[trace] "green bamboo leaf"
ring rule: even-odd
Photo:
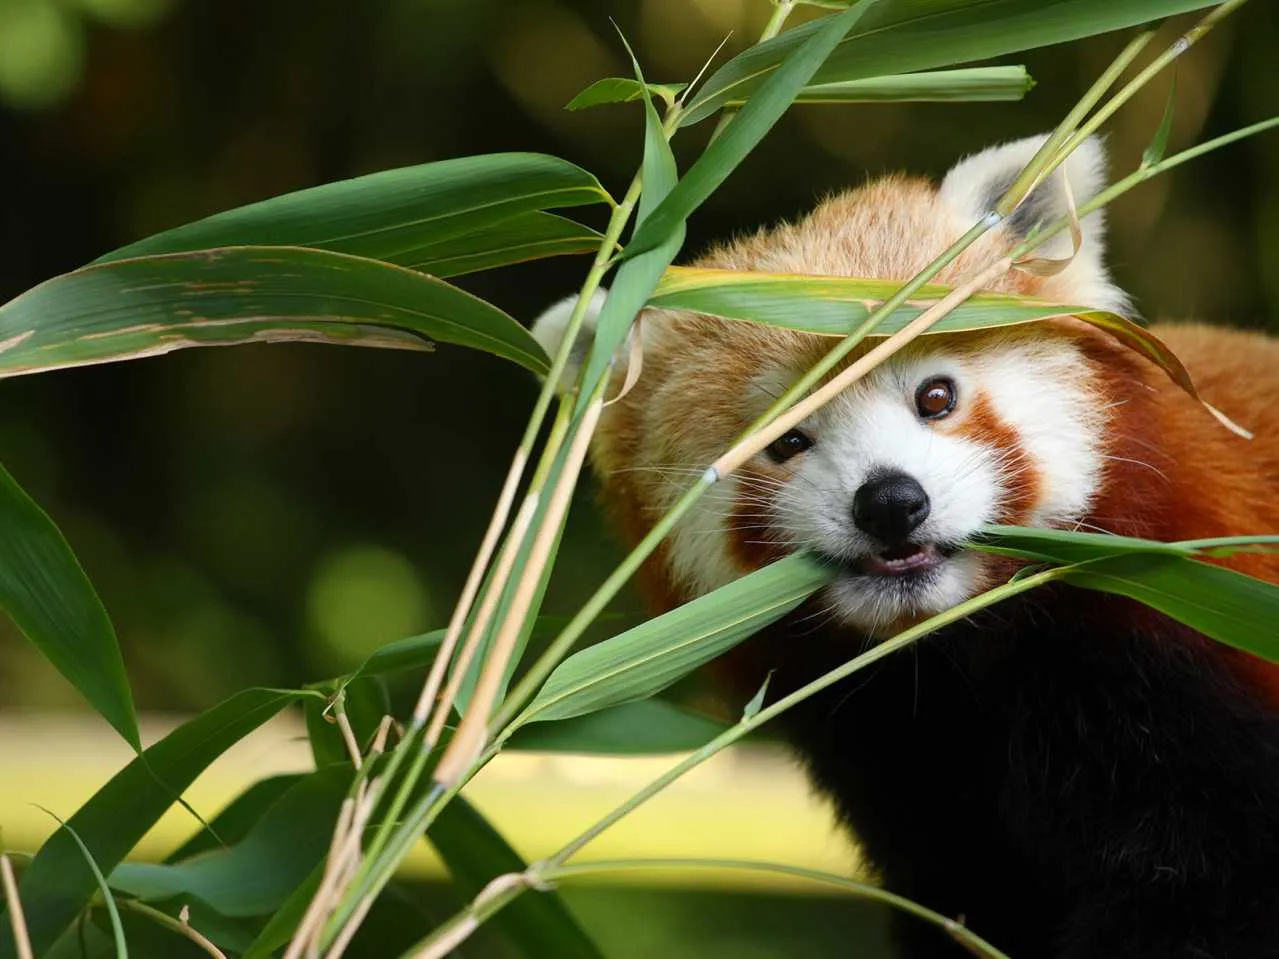
[[[428,666],[433,662],[447,631],[440,629],[428,633],[399,640],[383,645],[368,657],[355,672],[347,676],[346,683],[364,676],[391,674]]]
[[[334,825],[354,775],[351,765],[331,766],[300,778],[261,818],[237,844],[174,864],[122,863],[111,872],[109,882],[112,888],[146,902],[162,901],[185,894],[194,895],[225,917],[267,916],[280,907],[326,855]]]
[[[271,917],[258,935],[245,951],[242,959],[269,959],[292,939],[323,879],[325,863],[320,861]]]
[[[1279,586],[1241,573],[1188,557],[1153,552],[1118,556],[1077,566],[1064,572],[1062,579],[1074,585],[1128,597],[1166,614],[1209,637],[1279,664]]]
[[[900,281],[675,267],[670,268],[650,297],[648,306],[705,313],[729,319],[745,320],[825,335],[845,336],[868,318],[871,313],[901,287]],[[1198,399],[1198,393],[1185,367],[1170,349],[1149,330],[1117,314],[1008,294],[982,293],[971,297],[926,331],[930,335],[987,329],[1071,317],[1096,326],[1158,365],[1186,392]],[[930,284],[920,287],[916,294],[880,322],[870,335],[878,337],[893,335],[950,292],[950,287]]]
[[[1076,586],[1122,595],[1152,607],[1214,639],[1279,663],[1279,586],[1200,560],[1199,556],[1220,556],[1247,550],[1279,551],[1279,535],[1238,536],[1169,543],[1086,532],[993,526],[985,528],[976,548],[1025,559],[1065,565],[1061,579]]]
[[[221,849],[239,842],[270,807],[302,778],[304,774],[283,774],[264,779],[252,784],[208,822],[208,828],[202,828],[186,842],[165,859],[165,863],[177,863],[191,858],[200,853]]]
[[[443,807],[426,835],[448,867],[459,893],[468,900],[478,895],[490,881],[502,875],[527,871],[527,865],[486,818],[460,795]],[[574,918],[557,893],[550,889],[545,894],[519,897],[490,920],[523,955],[532,959],[602,959],[602,955]]]
[[[69,834],[82,856],[93,877],[107,913],[112,934],[116,959],[128,959],[128,950],[119,912],[114,897],[106,879],[87,846],[74,828],[46,808],[44,811],[58,822],[62,830]]]
[[[1176,75],[1174,74],[1160,125],[1154,137],[1142,155],[1140,167],[1143,169],[1157,164],[1164,158],[1174,119],[1176,96]]]
[[[190,784],[219,755],[291,703],[311,694],[299,691],[252,689],[239,693],[184,724],[146,750],[116,775],[68,820],[102,870],[113,870]],[[58,831],[45,842],[22,877],[20,888],[33,947],[40,956],[57,940],[89,902],[98,886],[66,829]],[[0,959],[15,959],[14,943],[8,937],[0,936]]]
[[[1130,553],[1158,553],[1183,557],[1208,556],[1220,557],[1242,552],[1279,552],[1279,535],[1263,534],[1168,542],[1082,531],[996,525],[983,526],[981,537],[973,544],[979,549],[1036,560],[1047,560],[1065,564],[1085,562]]]
[[[626,256],[633,257],[653,249],[665,242],[732,172],[778,120],[847,32],[879,0],[868,0],[848,10],[816,22],[819,26],[797,46],[749,99],[733,121],[710,145],[652,214],[643,220],[625,251]]]
[[[429,350],[435,340],[481,349],[512,360],[538,373],[550,366],[541,348],[527,331],[499,309],[443,281],[399,267],[343,254],[299,248],[236,247],[104,263],[55,277],[0,306],[0,377],[162,354],[182,347],[292,341]]]
[[[658,699],[646,699],[615,706],[585,715],[555,722],[531,723],[518,729],[506,745],[507,749],[604,755],[649,755],[693,750],[707,743],[727,728],[723,723],[685,710]]]
[[[570,718],[652,696],[798,606],[832,577],[833,571],[803,554],[795,554],[601,643],[578,652],[559,665],[531,703],[513,723],[513,729],[530,722]]]
[[[578,415],[583,411],[595,387],[606,373],[614,353],[622,344],[635,318],[683,244],[685,228],[682,218],[671,222],[645,251],[628,259],[617,272],[597,321],[593,345],[582,375],[577,407]],[[676,162],[647,88],[639,63],[631,52],[636,81],[640,84],[645,115],[644,151],[641,166],[643,187],[636,215],[636,238],[641,233],[655,209],[661,206],[677,186],[678,172]]]
[[[114,629],[90,581],[55,524],[0,465],[0,605],[35,647],[137,751],[141,744],[131,691]]]
[[[602,234],[570,219],[546,212],[534,211],[504,220],[481,231],[469,233],[421,247],[406,265],[413,269],[439,277],[449,277],[547,257],[597,251],[603,239]]]
[[[795,98],[795,103],[818,104],[839,104],[889,102],[971,102],[1020,100],[1036,84],[1023,66],[1014,65],[960,69],[874,77],[863,79],[810,85],[803,88]],[[744,103],[744,99],[729,99],[726,106],[738,106]]]
[[[599,105],[629,102],[641,99],[645,90],[652,96],[662,97],[668,107],[674,104],[675,98],[687,85],[683,83],[665,84],[644,84],[633,78],[610,77],[596,81],[578,94],[565,106],[565,110],[574,111]]]
[[[770,671],[766,676],[764,681],[756,693],[746,705],[743,710],[741,720],[748,721],[754,718],[762,708],[767,694],[768,689],[774,671]]]
[[[420,260],[422,248],[456,237],[485,230],[526,212],[612,201],[595,177],[578,167],[556,157],[527,153],[505,153],[466,157],[381,172],[294,192],[225,212],[148,237],[100,257],[95,263],[228,246],[291,246],[319,248],[410,266]]]
[[[814,83],[842,82],[894,74],[905,74],[993,57],[1121,29],[1213,5],[1214,0],[984,0],[978,4],[970,0],[879,0],[852,8],[865,7],[865,16],[851,29],[812,78]],[[692,99],[682,121],[685,126],[707,118],[731,100],[745,98],[777,72],[784,59],[818,33],[842,12],[804,24],[743,52],[714,73]]]

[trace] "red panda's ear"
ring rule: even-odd
[[[951,208],[965,228],[988,215],[1046,139],[1043,134],[994,147],[962,159],[944,178],[938,195],[941,202]],[[1014,239],[1021,240],[1037,226],[1046,225],[1068,214],[1066,183],[1077,207],[1092,198],[1106,186],[1106,154],[1099,137],[1087,138],[1052,175],[1034,189],[1000,227]],[[1127,313],[1129,303],[1125,294],[1111,283],[1105,264],[1105,219],[1102,210],[1084,217],[1081,223],[1083,236],[1080,249],[1068,267],[1044,283],[1043,295],[1081,305]],[[1058,259],[1071,256],[1071,241],[1068,233],[1062,233],[1040,246],[1034,256]]]
[[[532,334],[549,356],[554,357],[560,348],[573,312],[578,301],[578,295],[572,295],[547,308],[534,322],[531,330]],[[573,386],[587,353],[600,312],[607,297],[607,289],[600,288],[593,295],[590,301],[558,387],[561,392],[565,392]]]

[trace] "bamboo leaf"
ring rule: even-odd
[[[1279,663],[1279,586],[1202,560],[1199,556],[1220,556],[1245,550],[1279,551],[1279,535],[1242,536],[1170,543],[1084,532],[1015,527],[986,527],[977,548],[1036,561],[1046,561],[1070,567],[1061,571],[1062,580],[1078,586],[1125,596],[1156,609],[1214,639]]]
[[[110,887],[149,903],[185,894],[194,895],[225,917],[265,916],[280,907],[326,855],[333,826],[354,774],[351,765],[331,766],[300,778],[270,807],[241,840],[228,848],[207,852],[177,864],[122,863],[110,873]]]
[[[581,385],[576,411],[580,415],[595,387],[606,373],[614,353],[623,342],[635,318],[681,247],[685,236],[683,219],[671,221],[648,250],[627,260],[617,272],[597,321],[592,349],[581,377]],[[640,85],[645,114],[644,151],[641,166],[643,187],[636,215],[636,238],[656,208],[660,207],[678,184],[678,169],[660,119],[653,105],[638,62],[632,52],[631,57],[637,81]]]
[[[532,722],[569,718],[652,696],[798,606],[833,576],[832,571],[803,554],[795,554],[601,643],[578,652],[559,665],[527,709],[513,723],[513,728]]]
[[[312,871],[297,887],[271,917],[258,935],[245,951],[242,959],[268,959],[292,939],[323,879],[325,862],[316,865]]]
[[[773,126],[816,72],[842,38],[878,0],[868,0],[846,11],[817,21],[818,27],[807,35],[802,43],[788,51],[786,58],[749,99],[733,121],[708,147],[653,213],[643,220],[625,251],[626,256],[633,257],[658,247],[683,225],[688,216],[724,181]]]
[[[426,667],[432,664],[445,635],[446,630],[440,629],[428,633],[391,642],[380,647],[367,657],[363,663],[352,673],[340,680],[341,685],[345,686],[363,677],[391,674]]]
[[[830,336],[846,336],[901,286],[899,281],[675,267],[669,269],[647,303],[652,307],[693,311],[732,319],[745,320]],[[1170,348],[1149,330],[1117,314],[1008,294],[982,293],[970,297],[927,331],[926,335],[972,331],[1071,317],[1096,326],[1158,365],[1179,386],[1197,399],[1198,393],[1186,369]],[[881,321],[870,335],[878,338],[897,332],[951,291],[947,286],[922,285],[915,295]]]
[[[505,220],[484,229],[421,247],[406,265],[413,269],[439,277],[449,277],[552,256],[592,252],[598,249],[603,238],[600,233],[570,219],[544,212],[534,211]]]
[[[114,629],[94,589],[58,528],[0,465],[0,569],[0,606],[41,653],[136,750],[142,749],[131,691]]]
[[[578,94],[565,106],[566,110],[575,111],[599,105],[629,102],[642,99],[645,89],[652,96],[660,96],[669,108],[674,102],[676,96],[688,85],[683,83],[667,84],[643,84],[638,80],[630,78],[611,77],[596,81]]]
[[[221,849],[239,842],[270,807],[302,778],[304,774],[282,774],[263,779],[251,785],[209,821],[208,828],[201,828],[195,835],[166,858],[166,863],[177,863],[191,858],[201,853]]]
[[[45,811],[58,822],[62,830],[69,834],[82,856],[85,863],[92,874],[98,891],[102,898],[108,917],[113,939],[116,959],[128,959],[128,950],[119,912],[113,896],[106,879],[87,846],[73,827],[46,809]]]
[[[743,710],[741,719],[744,721],[748,721],[755,717],[763,706],[771,680],[773,673],[771,670],[766,676],[764,681],[756,693],[746,705]]]
[[[299,691],[252,689],[239,693],[184,724],[146,750],[116,775],[68,820],[102,870],[113,870],[186,788],[214,759],[287,705],[309,695]],[[22,877],[20,888],[35,954],[43,954],[87,905],[98,886],[68,832],[62,829],[45,842]],[[0,935],[0,959],[15,959],[14,943]]]
[[[526,872],[528,866],[484,816],[461,796],[456,796],[443,808],[426,835],[448,867],[460,895],[469,899],[479,894],[489,882],[501,875]],[[521,955],[534,959],[602,959],[601,953],[578,924],[557,893],[549,889],[545,894],[520,897],[495,914],[491,921],[518,948]]]
[[[646,699],[615,706],[585,715],[555,722],[531,723],[518,729],[506,745],[508,749],[605,755],[647,755],[688,751],[704,745],[727,728],[723,723],[682,709],[658,699]]]
[[[218,214],[132,243],[100,257],[95,263],[228,246],[286,246],[309,247],[377,259],[405,266],[420,262],[423,248],[468,234],[483,231],[528,212],[612,201],[594,176],[566,161],[542,154],[504,153],[458,158],[377,173],[290,193]]]
[[[1215,0],[985,0],[979,4],[968,0],[880,0],[863,4],[866,14],[843,38],[813,77],[813,83],[843,82],[893,74],[905,74],[979,60],[1125,28],[1212,5]],[[682,121],[685,126],[707,118],[731,100],[745,98],[775,73],[785,58],[830,24],[842,12],[804,24],[739,54],[714,73],[692,99]]]
[[[1176,96],[1176,75],[1174,74],[1162,119],[1154,137],[1142,155],[1140,167],[1143,169],[1157,164],[1164,158],[1174,119]]]
[[[799,91],[795,103],[814,104],[842,104],[888,102],[971,102],[1020,100],[1035,84],[1023,65],[1011,65],[924,72],[809,85]],[[741,99],[729,99],[726,106],[739,106],[746,101]]]
[[[1279,552],[1279,535],[1269,534],[1246,535],[1171,542],[1167,542],[1083,531],[997,525],[983,527],[981,538],[973,545],[984,550],[1031,559],[1055,561],[1065,564],[1085,562],[1129,553],[1156,553],[1185,557],[1206,556],[1226,556],[1241,552]]]
[[[299,248],[238,247],[104,263],[53,278],[0,307],[0,377],[162,354],[184,347],[296,341],[428,350],[434,340],[486,350],[541,373],[549,367],[544,352],[526,330],[499,309],[441,280],[398,267],[344,254]]]
[[[1279,622],[1279,586],[1189,557],[1154,553],[1117,556],[1072,568],[1063,574],[1063,580],[1074,585],[1129,597],[1164,613],[1209,637],[1279,664],[1279,634],[1274,625]]]

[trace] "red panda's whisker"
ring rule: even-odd
[[[1133,458],[1104,454],[1102,458],[1108,461],[1129,463],[1149,470],[1157,475],[1167,483],[1172,482],[1169,476],[1162,470],[1147,462]]]

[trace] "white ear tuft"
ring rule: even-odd
[[[531,331],[533,336],[550,356],[554,357],[560,348],[570,320],[578,301],[578,295],[572,295],[556,303],[547,309],[535,320]],[[588,305],[583,321],[558,387],[561,392],[566,391],[572,387],[588,350],[597,321],[607,296],[607,290],[600,288],[593,295]]]
[[[939,199],[957,213],[966,228],[988,214],[1047,138],[1044,134],[993,147],[963,159],[946,175],[939,192]],[[1095,196],[1106,186],[1106,154],[1100,139],[1094,136],[1085,140],[1054,173],[1032,191],[1001,227],[1011,236],[1021,240],[1037,226],[1048,224],[1068,214],[1066,179],[1077,207]],[[1129,310],[1127,296],[1111,283],[1105,265],[1105,218],[1100,210],[1081,219],[1082,243],[1079,252],[1069,266],[1045,285],[1045,294],[1081,305],[1121,312]],[[1037,248],[1034,257],[1069,258],[1072,248],[1069,233],[1062,233]]]

